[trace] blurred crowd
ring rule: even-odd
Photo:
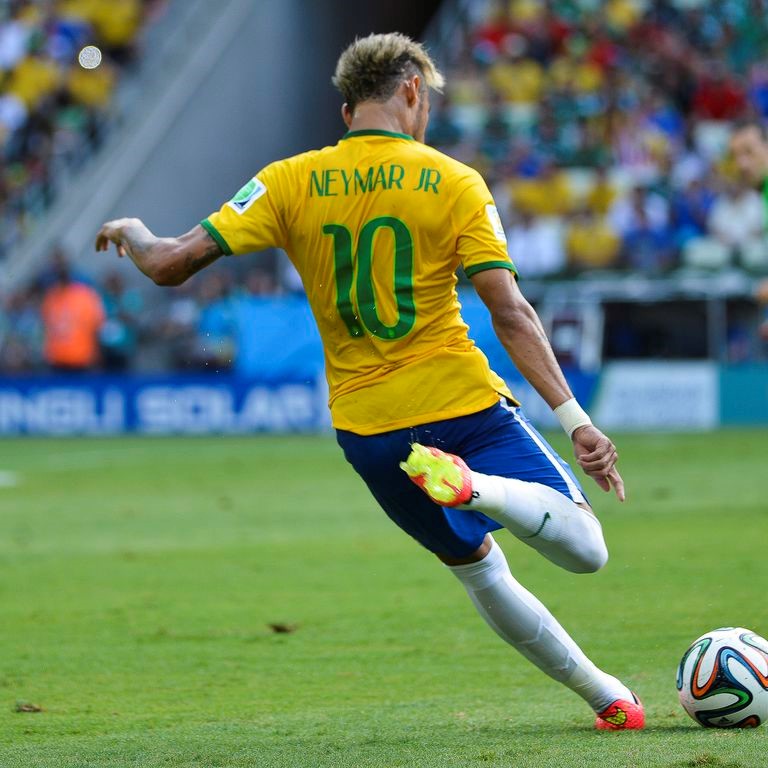
[[[431,144],[480,170],[490,185],[507,232],[510,253],[524,278],[554,279],[622,272],[655,276],[687,270],[739,270],[756,275],[768,274],[766,204],[761,190],[737,172],[727,149],[732,131],[741,120],[768,121],[768,0],[478,0],[443,54],[448,84],[444,95],[435,99],[427,139]],[[115,272],[95,283],[68,267],[62,254],[56,254],[39,278],[7,298],[0,314],[0,371],[168,369],[227,370],[238,353],[232,318],[238,300],[302,291],[297,276],[280,256],[222,262],[184,286],[158,294],[151,285],[138,290]],[[0,256],[23,235],[29,218],[50,203],[57,167],[77,164],[98,144],[116,78],[134,62],[140,25],[162,0],[0,0]],[[107,58],[98,70],[84,70],[73,63],[82,44],[96,41]],[[768,282],[757,297],[764,309],[763,337],[768,341]]]
[[[768,249],[764,238],[766,213],[761,193],[736,173],[728,158],[728,140],[734,120],[768,117],[768,3],[764,0],[720,0],[716,2],[675,2],[671,0],[581,0],[495,0],[481,4],[483,14],[464,27],[448,70],[444,99],[434,108],[428,138],[434,145],[480,170],[488,180],[507,228],[511,254],[525,277],[549,277],[599,269],[632,270],[654,275],[683,267],[717,269],[733,266],[760,273],[768,271]]]
[[[119,271],[108,271],[98,281],[72,267],[63,252],[56,249],[40,274],[27,286],[10,294],[0,306],[0,371],[7,374],[30,373],[73,373],[91,371],[119,373],[137,369],[148,370],[226,371],[232,368],[237,354],[237,309],[240,302],[270,301],[276,295],[302,292],[298,275],[284,262],[276,266],[274,253],[230,269],[212,269],[176,289],[155,289],[151,296],[127,282]],[[154,300],[159,293],[161,301]]]
[[[124,71],[132,67],[136,59],[139,32],[145,20],[158,10],[164,0],[0,0],[0,260],[29,232],[33,222],[50,204],[69,173],[75,172],[102,141],[116,82]],[[79,54],[85,46],[97,46],[102,56],[99,66],[93,56],[82,59],[87,68],[79,64]]]

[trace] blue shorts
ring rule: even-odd
[[[337,429],[337,440],[349,462],[363,479],[382,508],[397,525],[432,552],[456,558],[466,557],[479,548],[486,534],[504,527],[480,512],[441,507],[430,500],[398,466],[409,455],[411,443],[417,442],[461,456],[473,471],[544,484],[557,490],[576,502],[587,502],[584,493],[571,470],[534,428],[519,407],[510,406],[504,401],[478,413],[375,435],[365,436]]]

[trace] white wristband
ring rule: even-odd
[[[593,425],[589,416],[581,407],[575,398],[571,398],[553,410],[559,420],[564,431],[571,437],[574,431],[580,427],[584,426]]]

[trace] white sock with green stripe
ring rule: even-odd
[[[463,508],[480,511],[500,523],[522,541],[559,566],[576,573],[589,573],[600,569],[607,561],[608,555],[600,523],[594,515],[576,504],[558,491],[542,484],[471,472],[473,500]]]
[[[594,665],[541,602],[512,577],[504,554],[495,542],[484,560],[466,565],[448,567],[462,583],[479,613],[495,632],[541,670],[579,695],[598,713],[617,699],[631,699],[631,692],[618,679],[602,671]]]

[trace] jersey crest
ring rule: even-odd
[[[229,201],[228,205],[239,214],[242,214],[260,197],[267,192],[267,186],[256,177],[253,177],[247,184],[243,186],[233,198]]]

